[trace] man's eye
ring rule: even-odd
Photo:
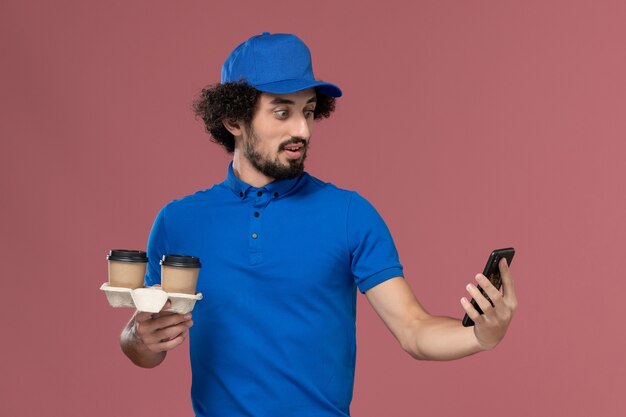
[[[313,117],[314,115],[314,110],[306,110],[305,113],[305,117],[310,118],[308,117]]]
[[[278,110],[274,112],[279,118],[283,118],[287,116],[288,113],[287,110]]]

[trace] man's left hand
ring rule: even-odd
[[[483,349],[488,350],[494,347],[501,341],[505,334],[518,304],[515,293],[512,277],[509,270],[506,259],[502,258],[499,263],[499,267],[502,283],[502,293],[492,285],[490,281],[482,274],[476,275],[476,281],[489,297],[493,303],[493,307],[491,304],[475,285],[468,284],[467,289],[470,294],[476,301],[482,310],[484,314],[480,314],[464,296],[461,300],[461,303],[468,315],[474,322],[474,333],[478,342]]]

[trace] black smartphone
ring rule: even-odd
[[[515,248],[505,248],[503,249],[497,249],[493,251],[489,257],[484,269],[483,275],[488,278],[491,283],[499,290],[502,285],[499,267],[499,263],[502,258],[506,258],[507,264],[510,266],[515,253]],[[473,320],[466,314],[465,315],[462,322],[463,326],[467,327],[474,326]],[[483,312],[476,301],[472,297],[471,304],[481,315]],[[480,286],[476,286],[480,291],[493,306],[493,303]]]

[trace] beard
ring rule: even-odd
[[[266,176],[275,180],[292,179],[301,175],[304,171],[304,162],[307,156],[308,142],[302,138],[294,137],[282,143],[278,147],[277,152],[282,151],[287,146],[291,144],[303,144],[301,157],[297,159],[288,159],[286,164],[280,161],[278,154],[272,159],[262,154],[257,148],[259,139],[251,127],[248,129],[248,137],[244,144],[244,155],[257,170]]]

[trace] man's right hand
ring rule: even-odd
[[[168,351],[182,344],[188,334],[188,330],[193,324],[190,312],[185,315],[163,311],[171,306],[169,299],[160,313],[155,314],[144,312],[138,312],[135,317],[134,324],[134,332],[139,340],[144,344],[146,348],[153,352],[161,352]]]
[[[136,312],[121,333],[120,342],[122,350],[131,361],[141,367],[150,368],[159,365],[165,358],[167,352],[182,344],[188,334],[188,330],[193,324],[190,313],[184,314],[165,312],[171,305],[169,299],[159,314]]]

